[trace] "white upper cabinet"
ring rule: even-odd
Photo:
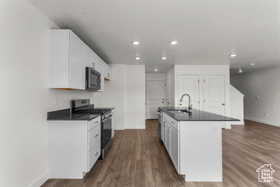
[[[193,108],[222,115],[229,115],[229,105],[230,107],[229,98],[229,67],[224,65],[214,65],[210,66],[196,65],[175,65],[174,68],[169,71],[170,76],[168,78],[170,86],[171,88],[174,83],[176,88],[170,90],[169,96],[171,103],[174,102],[174,106],[181,106],[185,107],[188,106],[188,97],[183,98],[182,103],[180,100],[181,96],[186,93],[191,96],[191,104]],[[175,81],[171,80],[175,78]],[[174,93],[175,97],[172,96]]]
[[[181,96],[186,93],[191,96],[191,104],[194,109],[202,110],[222,115],[225,115],[225,93],[226,95],[225,88],[226,90],[225,81],[225,77],[222,75],[205,75],[201,76],[197,75],[182,75],[177,75],[177,90],[176,92],[177,96],[177,100],[178,106],[188,106],[188,97],[186,97],[180,102]]]
[[[104,77],[107,76],[107,72],[111,68],[93,51],[76,35],[70,30],[59,29],[57,30],[51,30],[51,52],[50,63],[49,88],[75,89],[82,90],[86,90],[85,83],[85,67],[96,67],[96,70],[100,72],[102,77],[102,83],[100,91],[104,89]],[[104,69],[108,68],[108,70]]]
[[[226,92],[225,91],[226,87],[225,82],[225,77],[222,75],[210,75],[202,77],[202,85],[201,83],[202,91],[202,99],[201,108],[205,111],[210,111],[217,114],[224,115],[225,113],[225,96]]]

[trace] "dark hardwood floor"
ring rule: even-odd
[[[146,130],[131,130],[117,131],[115,136],[113,145],[111,150],[107,157],[104,161],[99,161],[95,167],[84,180],[48,180],[42,187],[243,187],[266,186],[280,186],[280,128],[247,121],[245,126],[233,126],[231,130],[223,130],[223,163],[224,183],[185,183],[183,179],[177,174],[164,148],[160,143],[157,133],[157,120],[148,120],[146,126]],[[274,182],[269,184],[264,184],[258,183],[256,169],[266,163],[271,163],[275,171],[274,176]]]

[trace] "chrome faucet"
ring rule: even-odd
[[[189,100],[188,105],[188,110],[191,110],[192,109],[191,102],[191,96],[187,93],[186,93],[182,95],[180,99],[180,106],[182,106],[182,102],[185,96],[188,96],[188,102]]]

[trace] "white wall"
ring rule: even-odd
[[[168,105],[171,106],[175,106],[175,69],[173,66],[167,73],[167,93]]]
[[[244,125],[244,96],[241,92],[231,85],[230,86],[230,99],[231,103],[230,112],[230,117],[237,119],[241,120],[237,122],[233,122],[230,124],[243,125]]]
[[[237,88],[245,95],[245,99],[244,103],[245,107],[245,119],[252,120],[276,126],[280,126],[280,117],[279,113],[280,99],[280,84],[278,84],[280,76],[280,67],[275,68],[260,70],[254,72],[241,75],[233,76],[231,79],[231,83]]]
[[[134,128],[139,129],[144,129],[145,127],[145,66],[143,65],[128,65],[127,68],[126,80],[127,84],[126,93],[127,91],[126,98],[127,96],[126,105],[126,114],[125,112],[126,117],[125,128],[128,129]]]
[[[112,65],[112,80],[110,81],[105,81],[104,88],[105,92],[98,92],[94,94],[94,101],[95,107],[114,107],[115,109],[113,115],[113,129],[124,129],[125,118],[124,113],[125,115],[125,98],[126,90],[125,92],[126,86],[125,88],[126,84],[124,76],[126,73],[126,66],[124,65]]]
[[[151,80],[165,80],[166,82],[166,78],[167,74],[165,73],[146,73],[146,81]]]
[[[105,81],[105,91],[100,93],[96,93],[94,99],[94,104],[98,107],[114,107],[114,117],[113,121],[114,129],[120,130],[123,129],[141,129],[145,128],[145,69],[144,65],[134,65],[112,64],[112,81]]]
[[[37,186],[46,179],[48,170],[47,165],[47,140],[46,117],[47,111],[59,109],[69,106],[69,100],[76,98],[86,98],[91,97],[91,93],[76,91],[65,91],[51,90],[47,89],[49,48],[49,42],[48,29],[56,26],[43,15],[26,0],[0,0],[0,24],[1,30],[0,41],[0,83],[1,87],[0,96],[1,100],[0,115],[0,144],[1,149],[0,154],[0,186],[11,187],[23,187],[31,185]]]

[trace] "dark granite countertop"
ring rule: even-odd
[[[90,105],[90,107],[84,110],[79,111],[79,113],[71,113],[70,108],[61,110],[53,111],[47,113],[47,120],[52,121],[66,121],[70,120],[77,121],[88,121],[100,116],[100,111],[111,111],[115,109],[113,108],[93,108],[94,105]]]
[[[76,114],[72,114],[70,110],[71,109],[63,109],[65,110],[61,110],[48,112],[47,116],[47,120],[52,121],[66,121],[70,120],[77,121],[89,121],[101,115],[97,114],[86,113]]]
[[[160,107],[158,111],[163,112],[167,114],[174,119],[178,121],[240,121],[240,120],[212,113],[194,109],[191,110],[191,113],[179,112],[170,112],[170,110],[186,110],[186,108],[176,107]]]

